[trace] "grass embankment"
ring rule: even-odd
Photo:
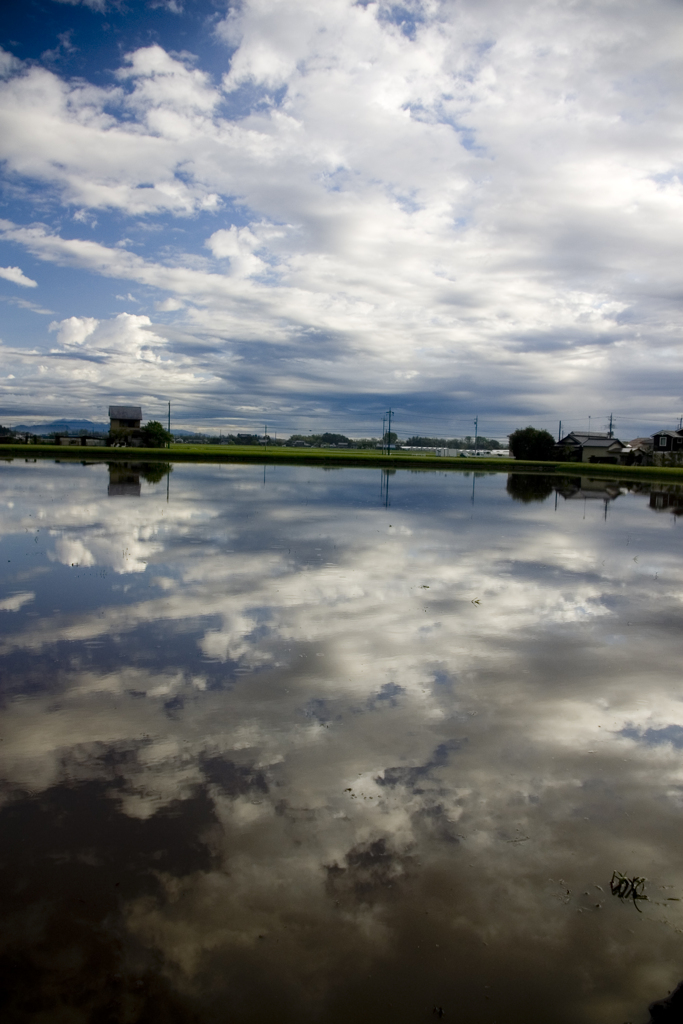
[[[373,450],[304,449],[279,447],[267,448],[231,445],[180,445],[162,449],[89,447],[0,443],[0,457],[56,458],[62,461],[149,461],[211,463],[276,463],[297,465],[358,466],[389,468],[494,472],[540,473],[626,479],[655,479],[683,482],[683,468],[625,466],[551,461],[525,461],[495,457],[442,457],[424,453],[418,454],[398,452],[387,455]]]

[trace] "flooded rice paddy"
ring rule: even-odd
[[[683,523],[683,496],[671,485],[483,474],[217,465],[63,464],[0,462],[0,642],[2,693],[0,736],[0,1012],[5,1022],[58,1024],[254,1024],[466,1022],[470,1024],[645,1024],[652,1001],[665,999],[683,977]]]

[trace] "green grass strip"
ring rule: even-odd
[[[0,458],[21,457],[28,459],[46,458],[76,462],[157,461],[184,463],[234,463],[359,466],[385,468],[427,470],[454,470],[462,472],[520,472],[615,478],[626,480],[655,479],[683,482],[683,467],[626,466],[554,461],[525,461],[495,457],[449,457],[398,452],[389,455],[367,450],[306,449],[277,447],[256,449],[252,446],[184,445],[166,449],[86,447],[39,444],[0,443]]]

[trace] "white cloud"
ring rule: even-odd
[[[25,276],[20,268],[15,266],[0,267],[0,277],[13,283],[26,287],[37,287],[37,282]]]
[[[66,346],[75,345],[82,345],[85,341],[97,328],[99,321],[94,318],[73,316],[59,323],[57,322],[50,323],[49,331],[58,331],[58,336],[60,343]]]
[[[19,592],[7,598],[0,600],[0,611],[9,611],[13,612],[18,611],[26,604],[34,600],[35,596],[35,592]]]
[[[21,68],[21,62],[10,53],[0,47],[0,76],[5,77]]]
[[[81,4],[94,10],[102,12],[106,11],[106,0],[56,0],[56,2],[73,6],[77,6]]]
[[[37,181],[82,213],[109,208],[136,217],[182,217],[188,251],[148,248],[146,257],[104,244],[104,237],[61,239],[54,228],[5,224],[5,236],[43,259],[131,281],[160,292],[143,301],[175,318],[186,338],[215,341],[229,360],[235,339],[287,346],[294,362],[269,383],[273,392],[319,389],[386,389],[388,376],[399,391],[441,394],[462,404],[484,396],[489,408],[582,408],[612,400],[666,417],[681,404],[670,372],[656,368],[655,351],[678,361],[678,264],[683,256],[683,203],[677,123],[682,88],[673,71],[681,35],[668,0],[613,8],[584,0],[576,5],[479,3],[418,5],[400,17],[386,2],[364,6],[341,0],[312,7],[299,0],[248,0],[217,25],[217,36],[232,48],[220,82],[188,56],[173,56],[156,44],[128,53],[111,86],[100,88],[15,62],[0,90],[0,157],[27,188]],[[203,236],[191,232],[187,218],[202,213]],[[241,350],[255,376],[263,366]]]
[[[147,316],[123,313],[108,321],[100,321],[94,318],[74,316],[60,322],[53,322],[50,326],[50,331],[55,331],[61,348],[52,352],[73,353],[88,353],[105,356],[108,360],[128,364],[131,359],[156,364],[161,360],[158,351],[165,343],[163,338],[148,330],[152,323]]]
[[[266,268],[264,262],[254,254],[253,250],[259,246],[259,241],[253,233],[247,228],[238,228],[233,225],[229,230],[223,229],[216,232],[207,240],[207,246],[216,258],[229,258],[233,274],[242,277],[248,277],[263,272]]]

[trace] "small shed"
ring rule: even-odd
[[[136,406],[113,405],[109,407],[110,426],[110,430],[121,429],[140,429],[142,417],[142,412],[141,407]]]

